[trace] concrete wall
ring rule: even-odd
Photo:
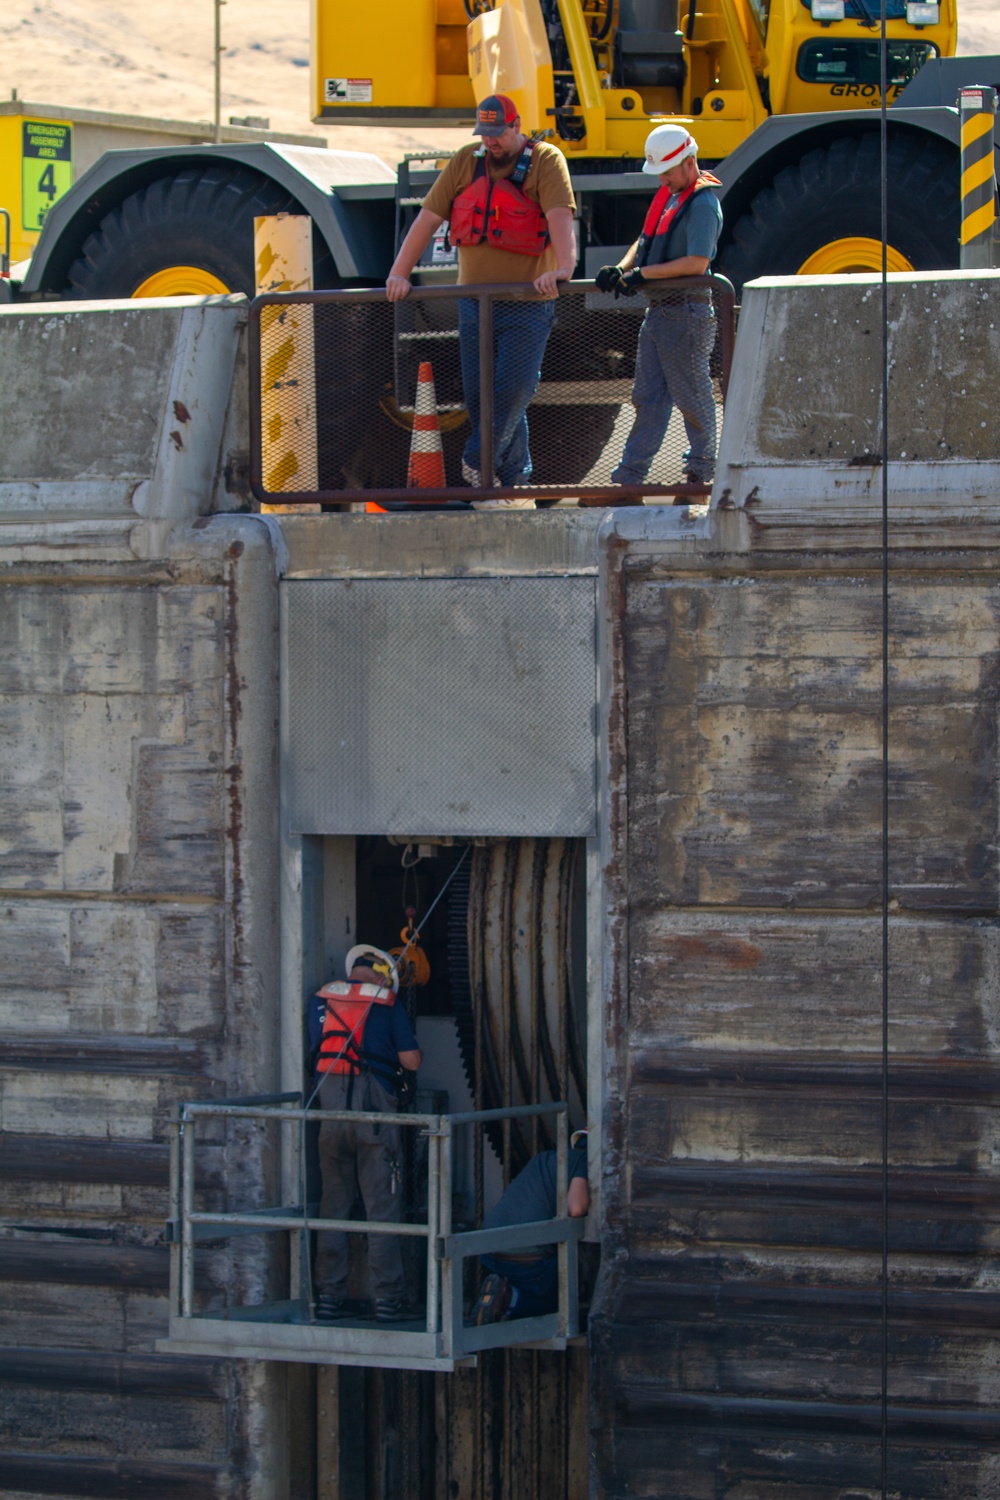
[[[593,520],[582,516],[298,517],[283,528],[238,511],[245,447],[241,304],[201,302],[0,311],[0,568],[0,1310],[0,1464],[12,1494],[312,1497],[309,1378],[284,1369],[156,1354],[166,1323],[166,1117],[175,1098],[268,1088],[294,1073],[301,989],[302,861],[277,830],[277,575],[390,577],[590,570]],[[595,1027],[604,1057],[602,1278],[590,1328],[592,1493],[814,1499],[878,1492],[881,1273],[880,490],[872,409],[873,288],[854,282],[748,287],[712,511],[622,511],[608,521],[599,553],[605,974]],[[995,1219],[997,968],[997,504],[989,405],[970,396],[969,369],[996,386],[990,313],[996,280],[893,281],[892,370],[892,425],[890,644],[890,1492],[965,1500],[997,1490]],[[504,1410],[502,1387],[457,1379],[434,1407],[470,1494],[490,1494],[483,1447],[461,1447],[469,1411]],[[200,1295],[214,1305],[266,1294],[270,1267],[251,1250],[205,1251]],[[207,1202],[262,1192],[249,1151],[220,1146],[204,1181]],[[380,1455],[398,1435],[384,1400],[368,1424]],[[520,1481],[517,1434],[500,1434],[509,1487]],[[284,1029],[279,1022],[278,907],[284,904]],[[930,439],[948,445],[951,462],[923,461]],[[842,345],[816,331],[845,324]]]
[[[882,595],[879,443],[878,290],[861,277],[828,285],[770,281],[746,289],[713,511],[693,534],[670,515],[620,513],[605,525],[604,625],[608,699],[605,826],[608,915],[606,1177],[603,1279],[591,1321],[593,1484],[602,1497],[665,1493],[678,1500],[720,1493],[816,1500],[881,1493],[882,1271]],[[996,1192],[998,949],[997,781],[998,624],[996,417],[996,277],[894,278],[890,291],[890,533],[888,615],[888,1179],[887,1490],[913,1499],[994,1494],[1000,1472],[1000,1424],[996,1421]]]
[[[842,525],[843,540],[879,537],[882,487],[881,446],[883,316],[880,277],[766,278],[745,287],[719,457],[715,502],[738,507],[756,528],[814,527],[817,519]],[[897,545],[925,520],[974,526],[982,518],[992,521],[1000,477],[995,394],[1000,373],[1000,272],[925,273],[889,276],[885,329],[888,358],[888,440],[890,513]]]
[[[1,1463],[7,1493],[285,1496],[290,1490],[284,1370],[179,1359],[153,1352],[166,1329],[168,1121],[175,1100],[277,1086],[276,591],[273,537],[259,518],[211,515],[233,455],[222,443],[245,310],[227,298],[205,304],[36,308],[0,313],[0,1168]],[[216,1304],[235,1283],[249,1296],[266,1291],[267,1266],[256,1249],[206,1252],[201,1296]],[[261,1192],[257,1160],[234,1142],[215,1151],[204,1186],[211,1201]]]

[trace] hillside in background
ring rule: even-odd
[[[214,6],[211,0],[166,5],[110,3],[105,0],[6,0],[0,54],[0,98],[9,98],[15,88],[20,99],[190,120],[212,119],[214,107]],[[315,135],[336,148],[373,151],[394,166],[406,151],[430,145],[451,149],[469,139],[467,130],[432,126],[424,130],[314,125],[310,117],[309,70],[309,0],[228,0],[222,11],[222,116],[267,115],[274,130]],[[1000,53],[1000,7],[995,0],[960,0],[960,53]],[[373,25],[379,25],[377,8],[372,10]]]

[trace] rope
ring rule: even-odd
[[[888,1077],[889,1055],[889,704],[889,642],[888,421],[889,417],[888,308],[887,47],[887,0],[880,0],[880,79],[881,221],[882,243],[881,311],[882,369],[881,395],[882,409],[881,576],[882,585],[881,612],[882,649],[881,712],[882,775],[881,798],[881,1216],[881,1300],[880,1467],[880,1488],[882,1500],[887,1500],[888,1418],[888,1262],[889,1184],[888,1155],[889,1110]]]

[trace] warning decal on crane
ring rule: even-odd
[[[60,123],[26,120],[23,124],[22,155],[22,228],[30,231],[40,229],[52,204],[73,185],[72,154],[72,125]]]
[[[333,104],[354,103],[372,103],[373,95],[373,80],[369,78],[325,78],[324,83],[324,102]]]

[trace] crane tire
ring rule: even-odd
[[[300,210],[296,200],[280,185],[246,168],[219,162],[206,166],[192,166],[156,180],[133,193],[108,212],[85,242],[70,270],[63,297],[86,300],[215,291],[254,295],[254,217]],[[334,279],[332,261],[326,248],[321,246],[314,270],[315,285],[329,285]]]
[[[881,270],[881,167],[879,138],[872,132],[839,139],[806,153],[798,162],[784,167],[767,187],[758,192],[730,232],[716,268],[738,288],[760,275],[785,275],[838,270]],[[889,269],[935,270],[957,267],[960,202],[958,150],[936,136],[908,131],[891,135],[887,149]]]

